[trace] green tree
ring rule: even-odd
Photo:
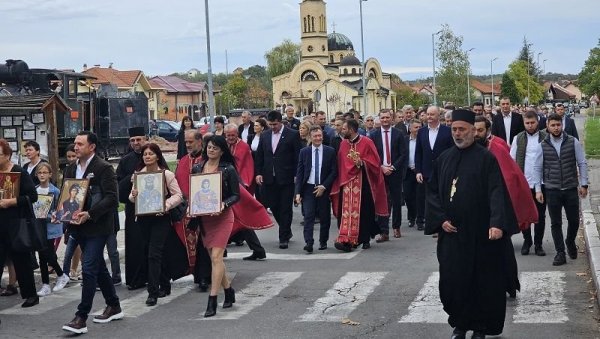
[[[514,81],[520,100],[518,103],[522,103],[528,95],[528,87],[529,89],[529,99],[528,103],[531,104],[542,102],[544,98],[544,89],[536,80],[533,76],[527,74],[527,63],[521,60],[516,60],[509,65],[506,74]]]
[[[439,61],[439,67],[436,71],[436,89],[439,102],[445,102],[450,101],[459,106],[467,106],[467,74],[470,70],[470,63],[468,59],[468,54],[462,49],[463,37],[455,35],[447,24],[442,25],[442,31],[437,40],[437,57]]]
[[[590,53],[588,58],[585,62],[584,66],[579,74],[578,82],[582,90],[586,95],[590,97],[595,94],[600,96],[600,38],[598,44],[598,45],[590,50]]]
[[[299,61],[300,57],[300,45],[294,43],[290,40],[286,39],[279,45],[270,50],[265,53],[265,58],[267,62],[267,73],[270,78],[276,77],[276,76],[290,72]]]
[[[502,77],[501,90],[501,95],[509,98],[513,103],[517,103],[522,102],[522,97],[520,97],[519,93],[516,86],[514,79],[510,76],[508,72],[505,72]]]
[[[231,108],[242,108],[247,106],[246,97],[246,92],[248,88],[248,82],[242,75],[236,75],[231,77],[227,83],[223,87],[222,95],[224,96],[224,100],[228,103]]]
[[[523,46],[521,49],[517,60],[524,61],[525,65],[529,67],[529,74],[537,79],[540,74],[541,76],[541,71],[539,67],[533,58],[534,53],[531,47],[533,44],[528,41],[525,36],[523,39]]]

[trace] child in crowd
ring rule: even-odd
[[[69,235],[69,224],[65,223],[63,228],[64,232],[64,242],[67,246],[64,257],[63,264],[63,272],[69,272],[70,279],[74,281],[82,280],[78,272],[78,267],[80,262],[81,254],[81,250],[77,242],[74,238]],[[74,144],[68,145],[66,150],[67,166],[72,166],[76,163],[77,157],[74,148]]]

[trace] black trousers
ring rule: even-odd
[[[387,196],[388,211],[390,211],[392,222],[392,229],[399,229],[401,224],[402,218],[401,210],[402,206],[402,188],[401,173],[395,173],[384,177]],[[389,224],[390,216],[385,217],[379,217],[379,224],[382,234],[389,234]]]
[[[167,270],[166,263],[163,259],[164,247],[171,225],[170,216],[167,214],[162,216],[142,216],[138,217],[138,223],[144,231],[143,233],[144,241],[147,247],[148,269],[148,282],[147,289],[150,297],[158,297],[159,287],[164,288],[168,288],[170,284],[170,280],[166,274]]]
[[[315,188],[315,184],[306,184],[303,186],[302,197],[302,209],[304,216],[304,239],[306,244],[311,245],[315,244],[313,236],[316,215],[320,220],[320,224],[319,243],[326,243],[328,240],[331,221],[331,212],[329,195],[329,191],[327,189],[322,196],[316,197],[313,192]]]
[[[194,270],[194,282],[199,283],[201,279],[211,280],[212,265],[210,257],[208,251],[204,246],[200,232],[199,231],[198,237],[198,241],[196,247],[196,260]]]
[[[32,263],[32,256],[30,252],[17,252],[12,249],[11,240],[8,230],[10,226],[7,222],[3,222],[3,225],[0,225],[0,267],[2,268],[0,271],[0,281],[2,276],[3,270],[7,257],[10,257],[13,263],[20,289],[20,294],[23,299],[37,296]]]
[[[407,173],[403,181],[403,193],[404,199],[407,209],[407,219],[410,223],[414,224],[416,220],[421,224],[423,223],[423,219],[418,220],[417,217],[417,186],[416,175],[414,171],[410,169],[407,169]]]
[[[425,211],[425,204],[427,183],[427,179],[424,178],[423,183],[416,183],[416,221],[417,225],[425,224],[425,217],[424,219]],[[416,176],[415,179],[416,182]]]
[[[574,245],[579,226],[579,198],[577,188],[565,190],[546,189],[546,193],[545,198],[551,221],[551,231],[556,251],[561,252],[565,252],[565,242]],[[562,219],[562,208],[564,207],[568,223],[566,239],[563,240]]]
[[[251,250],[256,254],[266,254],[265,250],[262,246],[258,237],[257,236],[255,231],[250,229],[242,229],[230,238],[230,240],[235,241],[243,241],[245,240]]]
[[[280,185],[280,184],[273,183],[271,184],[264,184],[264,189],[263,193],[265,194],[268,205],[270,207],[274,217],[279,226],[279,242],[287,242],[292,236],[291,226],[293,213],[294,184],[293,183]]]
[[[39,263],[41,274],[42,282],[45,284],[49,284],[49,275],[48,266],[50,265],[54,270],[58,276],[62,276],[64,272],[59,264],[58,264],[56,252],[54,250],[54,238],[47,241],[46,248],[38,252],[39,256]]]
[[[522,231],[523,236],[524,240],[530,244],[542,245],[543,238],[545,230],[545,220],[546,206],[546,202],[544,199],[544,203],[539,203],[535,197],[536,194],[534,189],[531,189],[534,201],[536,205],[538,213],[538,223],[535,224],[534,228],[534,238],[532,241],[531,227],[527,229]],[[545,189],[542,184],[542,192],[546,197]]]

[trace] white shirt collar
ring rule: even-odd
[[[95,155],[95,153],[93,153],[88,159],[85,164],[85,168],[87,169],[87,167]],[[77,166],[80,166],[80,161],[78,158],[76,162]]]

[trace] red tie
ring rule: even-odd
[[[391,156],[389,142],[388,138],[388,134],[389,130],[384,130],[385,134],[385,152],[387,161],[387,165],[390,165],[391,163]]]

